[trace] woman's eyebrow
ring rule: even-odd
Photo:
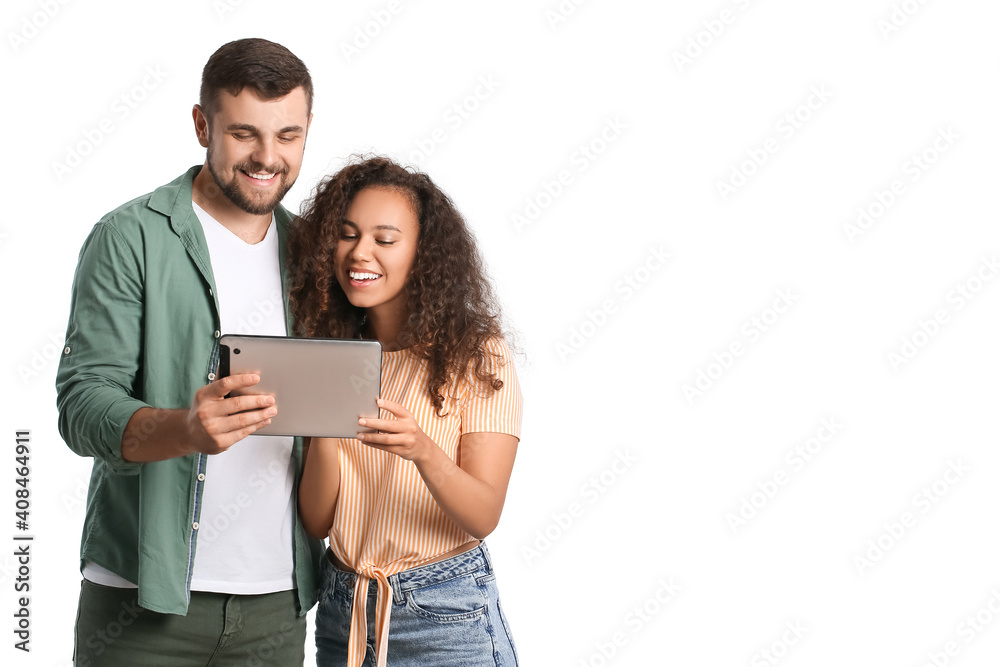
[[[392,225],[382,224],[384,225],[376,225],[374,228],[375,231],[390,231],[401,232],[398,228]],[[358,225],[350,220],[344,219],[343,222],[344,225],[349,225],[355,228],[355,229],[359,229]]]

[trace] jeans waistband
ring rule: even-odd
[[[404,601],[404,593],[407,591],[450,580],[482,569],[491,575],[493,571],[491,557],[484,541],[467,551],[443,560],[419,566],[393,574],[387,577],[393,592],[393,601],[398,604]],[[335,584],[347,592],[353,592],[357,577],[356,573],[343,571],[333,565]],[[369,587],[369,595],[375,595],[376,581],[371,581]]]

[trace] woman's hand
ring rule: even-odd
[[[458,455],[461,465],[449,458],[447,454],[423,432],[410,412],[400,405],[385,399],[378,399],[378,405],[392,414],[396,419],[359,419],[359,425],[377,430],[381,433],[359,433],[357,437],[364,444],[396,455],[414,462],[429,491],[443,511],[455,524],[475,538],[482,539],[492,532],[500,518],[519,439],[508,434],[489,432],[474,432],[461,435]]]
[[[396,419],[359,419],[359,426],[375,430],[377,433],[357,433],[357,439],[373,448],[392,453],[406,460],[415,461],[425,456],[436,445],[422,430],[411,413],[399,404],[389,400],[379,398],[377,402],[378,406],[392,414]]]

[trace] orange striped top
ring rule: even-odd
[[[376,643],[379,667],[385,664],[392,593],[388,576],[419,565],[475,539],[452,522],[437,505],[412,461],[366,446],[357,439],[338,439],[341,482],[337,506],[329,537],[331,549],[338,559],[359,574],[354,594],[348,666],[361,667],[367,641],[366,604],[369,581],[377,581]],[[381,396],[405,407],[428,437],[445,451],[452,460],[456,460],[461,435],[473,432],[496,432],[520,437],[522,397],[512,359],[504,340],[492,339],[485,349],[500,356],[490,368],[504,384],[502,388],[486,397],[479,385],[466,378],[453,381],[445,393],[444,416],[438,416],[427,393],[428,377],[427,362],[405,351],[382,351]],[[381,419],[393,419],[392,415],[383,409]]]

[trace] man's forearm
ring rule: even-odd
[[[162,409],[145,407],[136,411],[127,423],[122,436],[121,454],[124,460],[134,462],[149,462],[165,460],[182,456],[196,451],[191,443],[187,428],[188,411],[183,409]]]
[[[221,378],[199,388],[195,395],[190,410],[143,407],[133,413],[123,431],[121,450],[122,458],[130,462],[149,462],[166,460],[197,452],[211,455],[224,452],[231,446],[269,424],[277,410],[274,406],[274,396],[267,394],[229,396],[236,391],[258,384],[260,377],[256,374],[241,374]]]

